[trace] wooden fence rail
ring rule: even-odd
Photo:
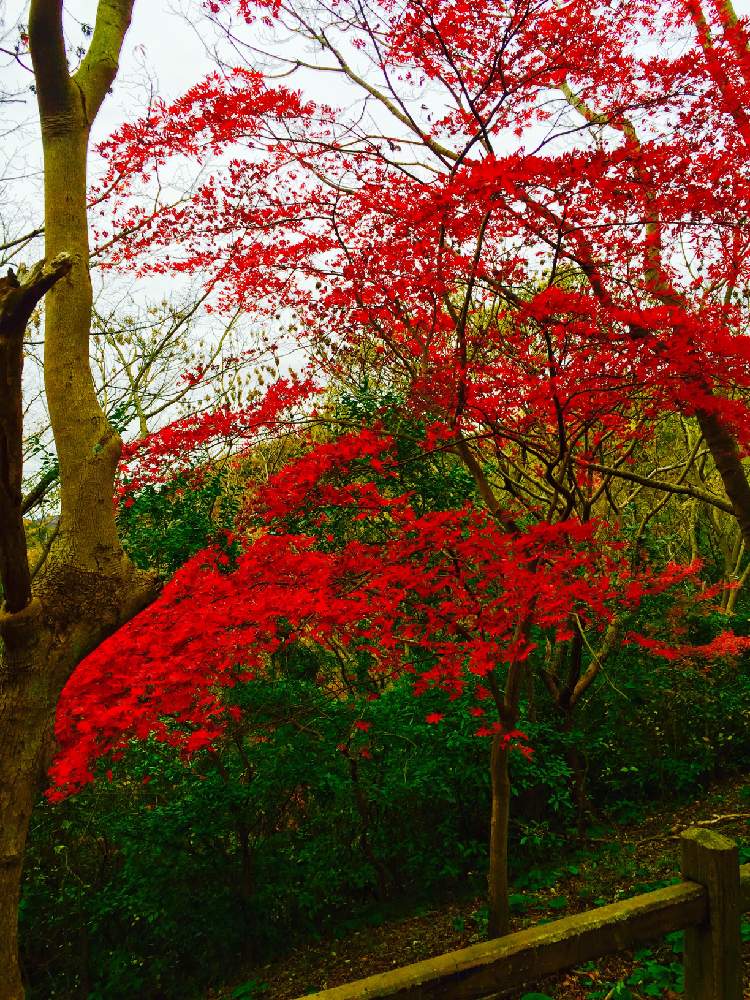
[[[692,828],[681,835],[681,865],[682,883],[498,938],[315,994],[311,1000],[479,1000],[532,984],[546,976],[680,929],[685,931],[685,1000],[743,1000],[740,915],[750,909],[750,864],[739,867],[736,843],[707,829]]]

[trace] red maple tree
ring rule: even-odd
[[[203,274],[220,289],[218,307],[250,306],[273,323],[281,308],[295,317],[293,335],[312,355],[310,380],[344,382],[358,365],[375,372],[380,385],[398,385],[404,412],[429,426],[425,449],[451,450],[473,477],[477,503],[447,512],[415,512],[408,495],[394,495],[378,483],[384,469],[397,461],[388,435],[369,426],[317,447],[272,480],[256,501],[261,520],[233,554],[204,553],[178,573],[158,602],[85,661],[66,691],[57,734],[66,750],[54,773],[62,786],[82,781],[95,754],[150,731],[194,749],[216,738],[225,714],[219,688],[263,668],[264,657],[302,632],[323,645],[332,637],[366,644],[375,671],[417,671],[417,683],[458,688],[474,677],[487,683],[497,715],[483,730],[492,737],[493,815],[491,930],[506,929],[507,754],[517,726],[521,683],[537,630],[570,639],[576,619],[606,627],[620,607],[690,571],[676,569],[644,579],[618,557],[616,512],[605,504],[611,484],[629,477],[633,452],[668,413],[695,419],[726,493],[716,498],[682,480],[658,485],[729,509],[750,544],[750,489],[745,473],[750,349],[744,331],[749,261],[750,60],[746,24],[727,3],[695,0],[457,2],[445,0],[311,3],[224,0],[206,5],[219,25],[233,12],[246,23],[248,52],[258,48],[257,24],[282,28],[317,49],[314,61],[281,44],[270,56],[302,82],[298,91],[251,66],[224,66],[176,101],[121,129],[101,150],[111,166],[104,184],[117,193],[116,225],[133,235],[115,251],[114,265]],[[141,447],[161,462],[173,448],[238,425],[253,429],[311,390],[312,381],[277,386],[264,414],[221,414],[168,430]],[[157,167],[182,156],[214,167],[190,203],[147,214],[132,196]],[[376,544],[357,539],[336,547],[286,524],[292,511],[347,505],[382,527]],[[303,88],[317,71],[342,82],[343,108],[308,99]],[[555,696],[570,705],[596,674],[595,663]],[[724,640],[708,653],[737,647]]]

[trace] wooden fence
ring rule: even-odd
[[[681,835],[681,872],[685,882],[545,924],[315,994],[313,1000],[440,1000],[480,1000],[533,984],[546,976],[678,930],[685,930],[685,1000],[743,1000],[740,916],[750,909],[750,864],[739,867],[737,844],[723,836],[705,829],[692,828]]]

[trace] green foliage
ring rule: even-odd
[[[220,473],[198,470],[189,476],[181,475],[166,485],[143,487],[128,506],[128,500],[121,504],[118,514],[118,524],[125,549],[138,568],[155,570],[165,578],[170,576],[191,557],[219,537],[222,529],[232,529],[239,499],[227,485],[226,478]]]
[[[590,702],[582,708],[569,739],[586,760],[588,795],[619,822],[638,822],[644,816],[644,803],[664,797],[665,790],[678,799],[693,796],[725,770],[750,764],[750,664],[745,656],[738,662],[718,662],[703,670],[684,662],[670,663],[642,655],[632,648],[626,648],[607,667],[608,683],[600,684]]]
[[[243,951],[242,899],[234,887],[238,878],[236,860],[231,855],[230,799],[215,773],[195,774],[157,747],[134,748],[127,761],[116,765],[114,781],[104,779],[77,798],[57,807],[41,805],[35,813],[31,855],[27,866],[20,925],[34,930],[24,937],[26,966],[45,973],[33,984],[32,997],[80,995],[87,988],[89,996],[107,998],[174,995],[176,969],[183,985],[200,978],[203,967],[233,962]]]
[[[634,1000],[634,996],[622,980],[614,984],[608,983],[602,988],[597,988],[586,993],[587,1000]]]
[[[395,493],[411,492],[416,512],[454,509],[475,495],[475,485],[466,467],[449,452],[426,452],[422,447],[426,437],[425,425],[407,416],[403,398],[394,390],[380,390],[372,387],[366,378],[354,393],[344,393],[336,400],[335,417],[346,425],[352,423],[371,424],[376,421],[394,438],[397,458],[398,478],[391,487]],[[368,468],[368,478],[372,479],[372,470]],[[388,486],[388,482],[381,482],[379,487]]]
[[[300,938],[378,918],[397,900],[426,898],[449,887],[472,885],[481,892],[486,863],[489,746],[474,735],[475,723],[462,703],[451,705],[440,691],[415,699],[407,679],[387,690],[377,701],[356,704],[332,696],[311,678],[302,649],[295,671],[285,662],[275,679],[240,684],[232,693],[245,715],[217,753],[198,754],[187,764],[161,744],[133,745],[123,759],[112,763],[112,781],[104,776],[73,799],[55,807],[43,804],[35,814],[24,892],[22,923],[26,967],[40,971],[31,996],[73,996],[88,982],[91,994],[110,998],[188,996],[243,960],[270,956]],[[533,790],[531,799],[520,798],[513,831],[515,864],[520,868],[542,849],[538,842],[524,854],[525,814],[543,800],[557,843],[570,817],[570,800],[556,785],[565,767],[550,747],[529,760],[514,754],[513,765],[518,791]],[[429,711],[445,711],[450,716],[438,727],[424,722]],[[372,729],[362,733],[352,723],[365,712]]]
[[[486,864],[489,743],[474,736],[475,723],[463,705],[436,691],[414,699],[408,678],[383,691],[378,701],[343,699],[319,683],[319,674],[334,668],[312,649],[299,645],[279,656],[267,680],[240,685],[232,692],[244,718],[215,754],[199,754],[188,765],[162,745],[135,746],[90,788],[60,806],[43,805],[35,812],[21,915],[25,967],[33,972],[31,998],[190,998],[244,963],[265,960],[301,939],[380,922],[405,901],[432,898],[449,889],[482,891]],[[575,731],[563,733],[538,705],[537,721],[523,720],[534,756],[512,755],[513,790],[511,859],[514,887],[512,910],[521,913],[537,906],[536,895],[580,870],[559,858],[576,824],[568,756],[572,745],[587,758],[590,795],[594,808],[622,814],[624,802],[640,817],[648,797],[657,794],[653,776],[662,752],[685,764],[730,761],[695,737],[696,713],[710,707],[700,698],[699,678],[686,671],[695,699],[666,696],[668,670],[632,657],[630,681],[618,663],[612,673],[618,687],[635,696],[638,683],[665,688],[661,707],[627,701],[603,685]],[[653,990],[679,987],[678,963],[645,957],[612,996],[658,996]],[[634,857],[615,842],[601,847],[596,862],[639,892],[664,882],[645,879]],[[739,733],[747,681],[742,664],[724,673],[724,688],[712,692],[727,707],[721,731]],[[670,742],[664,714],[669,707],[684,738]],[[567,887],[544,906],[562,911],[571,893]],[[478,936],[486,933],[487,913],[481,907],[472,917]],[[446,713],[437,727],[424,720],[429,712]],[[372,723],[366,732],[352,727],[358,717]],[[744,745],[741,736],[730,742],[733,751]],[[595,905],[612,901],[605,895],[590,901]]]
[[[684,989],[683,966],[681,962],[670,962],[666,964],[657,961],[650,949],[641,949],[635,953],[637,964],[633,971],[626,981],[627,985],[637,988],[644,996],[661,997],[666,989],[678,993],[682,993]]]
[[[683,966],[681,960],[660,960],[651,948],[642,948],[635,953],[635,962],[631,974],[625,979],[617,982],[599,983],[594,987],[586,989],[586,1000],[632,1000],[636,997],[661,997],[665,995],[681,994],[684,990]],[[676,955],[682,951],[684,936],[683,932],[676,932],[666,936],[666,941]],[[595,963],[587,963],[580,971],[594,971],[596,967]]]

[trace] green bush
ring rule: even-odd
[[[222,530],[232,529],[239,499],[227,485],[225,478],[221,473],[198,469],[162,485],[144,487],[133,497],[122,503],[118,512],[118,524],[126,551],[138,568],[154,570],[167,579],[193,555],[220,537]]]
[[[641,656],[631,650],[607,670],[612,684],[602,683],[578,717],[571,737],[587,760],[589,795],[597,808],[625,819],[638,816],[645,801],[695,796],[715,778],[729,769],[738,769],[750,762],[750,663],[744,656],[738,663],[720,662],[703,669],[684,663],[672,663]]]

